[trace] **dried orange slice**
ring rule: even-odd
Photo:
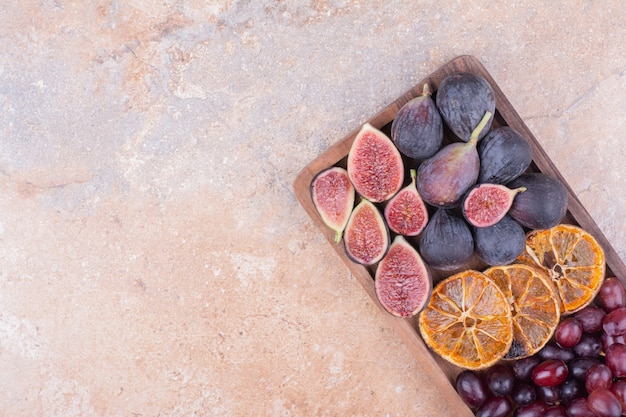
[[[474,270],[467,270],[451,276],[439,282],[433,290],[429,303],[419,316],[419,330],[426,344],[435,352],[446,360],[460,367],[470,369],[481,369],[495,364],[509,351],[512,341],[512,317],[510,307],[505,295],[492,280],[482,273]]]
[[[592,235],[577,226],[565,224],[561,224],[549,229],[532,231],[527,235],[526,244],[526,251],[519,256],[518,262],[541,267],[546,271],[557,289],[561,302],[561,314],[565,315],[573,313],[587,306],[593,299],[599,291],[605,276],[605,255],[602,248]]]
[[[504,359],[518,359],[532,355],[540,350],[551,338],[559,322],[560,316],[560,301],[555,289],[546,273],[537,267],[520,264],[513,264],[505,266],[494,266],[483,272],[496,283],[508,299],[512,310],[513,330],[513,342]]]

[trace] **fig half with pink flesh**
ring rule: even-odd
[[[390,229],[395,233],[406,236],[417,236],[424,228],[428,221],[428,212],[425,204],[419,194],[417,190],[415,182],[416,178],[416,171],[411,169],[411,183],[406,186],[397,193],[386,205],[384,211],[384,216]]]
[[[403,317],[412,317],[422,311],[428,302],[433,286],[430,274],[420,255],[406,240],[403,236],[398,234],[391,245],[388,252],[378,265],[375,276],[375,289],[378,299],[383,307],[394,316]]]
[[[371,202],[366,199],[362,199],[361,201],[353,210],[344,231],[344,245],[347,256],[355,262],[364,265],[372,265],[380,261],[387,252],[390,244],[390,238],[388,229],[383,217],[377,207]]]
[[[372,202],[382,202],[388,200],[401,189],[404,179],[404,164],[400,153],[389,137],[366,122],[356,136],[348,154],[347,171],[356,191],[363,197]]]
[[[511,189],[503,185],[497,184],[483,183],[472,188],[467,194],[463,201],[462,210],[464,216],[469,223],[476,227],[486,227],[491,226],[497,223],[505,216],[512,206],[514,198],[518,193],[526,191],[526,187],[520,187],[515,189]]]
[[[323,171],[316,175],[311,184],[310,188],[312,200],[325,225],[335,232],[335,242],[339,242],[346,226],[350,215],[354,206],[355,196],[355,191],[353,186],[349,179],[347,171],[340,167],[333,167]]]

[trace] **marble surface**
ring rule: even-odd
[[[485,65],[620,255],[626,261],[626,167],[626,54],[626,11],[621,1],[529,2],[494,1],[440,2],[319,0],[305,1],[119,1],[9,0],[0,7],[0,414],[15,416],[446,416],[446,400],[432,387],[413,356],[296,201],[291,184],[300,169],[432,71],[457,55],[473,54]]]

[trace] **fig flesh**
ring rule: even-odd
[[[366,199],[362,199],[361,201],[353,210],[344,231],[344,245],[346,253],[350,259],[357,263],[364,265],[372,265],[381,260],[388,250],[390,242],[389,232],[386,224],[381,214],[376,206],[371,202]]]
[[[310,191],[313,202],[325,225],[335,232],[335,242],[338,243],[341,239],[345,228],[353,208],[355,199],[355,191],[353,186],[349,179],[347,171],[340,167],[333,167],[323,171],[316,175],[311,184]]]
[[[468,142],[457,142],[449,144],[440,149],[435,155],[423,162],[418,168],[416,185],[419,193],[424,201],[434,206],[441,207],[451,207],[456,205],[469,188],[475,184],[478,177],[480,161],[476,147],[479,134],[491,117],[491,113],[486,112],[482,119],[472,134]]]
[[[422,233],[419,245],[419,252],[426,263],[436,269],[447,271],[456,269],[467,263],[472,257],[474,253],[474,240],[470,229],[466,222],[461,218],[455,215],[449,209],[439,208],[433,215]]]
[[[507,213],[511,207],[514,199],[517,194],[526,190],[525,186],[520,188],[512,189],[500,184],[483,183],[475,186],[465,196],[462,207],[463,214],[467,221],[472,225],[479,228],[491,226],[499,222]]]
[[[524,251],[526,241],[525,232],[522,226],[506,214],[499,222],[491,226],[478,228],[474,228],[474,239],[476,254],[482,261],[491,266],[502,265],[507,265],[515,261],[520,254]]]
[[[425,204],[417,191],[415,183],[416,179],[416,171],[411,169],[411,183],[399,191],[386,205],[384,211],[384,216],[388,226],[394,232],[400,235],[409,236],[417,236],[424,228],[428,221],[428,212]]]
[[[436,95],[436,104],[443,119],[453,133],[463,141],[468,142],[471,136],[486,112],[493,116],[495,112],[495,98],[491,85],[482,77],[472,73],[460,72],[449,75],[441,82]],[[487,134],[492,122],[491,116],[478,134],[478,139],[482,138]]]
[[[532,159],[532,150],[529,142],[515,130],[507,126],[503,126],[492,129],[480,142],[477,147],[480,159],[480,166],[478,182],[485,182],[502,184],[506,184],[519,176],[530,166]]]
[[[348,154],[347,171],[356,191],[362,196],[372,202],[380,202],[388,200],[401,189],[404,179],[404,164],[400,153],[389,137],[366,122],[357,134]]]
[[[398,234],[391,245],[388,252],[378,265],[375,276],[375,290],[378,299],[385,310],[397,317],[412,317],[422,311],[428,302],[432,291],[432,281],[429,271],[418,253],[406,240],[403,236]]]
[[[443,138],[443,122],[435,103],[431,96],[428,84],[425,83],[422,96],[414,98],[402,106],[392,123],[391,130],[391,137],[400,152],[409,157],[415,159],[425,159],[435,154],[442,144]]]
[[[508,213],[523,226],[533,229],[546,229],[551,228],[559,224],[564,217],[567,211],[568,199],[568,191],[564,184],[559,180],[544,173],[525,173],[506,185],[510,188],[526,187],[526,191],[516,196]]]

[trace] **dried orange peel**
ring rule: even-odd
[[[480,369],[488,367],[499,361],[509,350],[513,341],[512,316],[508,300],[496,283],[479,271],[468,270],[453,275],[438,283],[434,289],[429,303],[419,316],[419,330],[426,344],[435,352],[446,360],[463,368],[472,369]]]

